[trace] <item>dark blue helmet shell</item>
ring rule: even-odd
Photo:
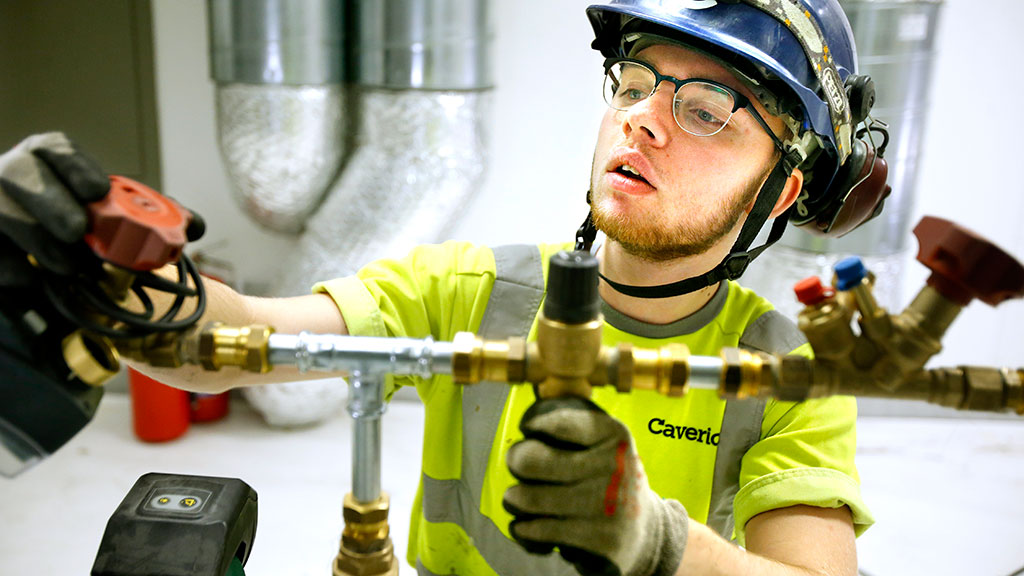
[[[832,159],[830,170],[833,174],[837,163],[837,136],[832,124],[828,101],[822,92],[819,81],[800,42],[788,28],[769,14],[749,4],[735,0],[612,0],[588,7],[587,12],[596,36],[593,46],[607,56],[620,55],[623,46],[622,33],[636,20],[655,25],[665,36],[712,50],[715,55],[724,56],[726,61],[741,62],[761,75],[760,80],[766,80],[777,86],[782,82],[791,94],[781,96],[798,100],[804,130],[811,130],[819,136],[821,145]],[[850,24],[837,0],[790,0],[807,10],[816,21],[842,80],[857,70],[856,49]],[[818,174],[828,180],[832,174]]]

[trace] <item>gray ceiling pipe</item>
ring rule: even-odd
[[[303,235],[297,255],[274,292],[283,295],[306,293],[311,279],[326,279],[350,274],[369,261],[386,256],[401,256],[414,245],[443,240],[483,182],[488,148],[487,136],[493,81],[490,63],[493,37],[489,0],[354,0],[353,33],[349,47],[354,78],[358,122],[357,143],[343,171]]]
[[[302,236],[294,257],[285,264],[272,293],[279,295],[307,294],[313,281],[349,275],[370,261],[385,257],[400,257],[415,245],[443,241],[483,183],[488,152],[488,133],[493,81],[491,62],[493,35],[489,0],[352,0],[347,18],[352,25],[348,46],[357,129],[354,137],[355,145],[341,173]],[[269,422],[290,425],[311,424],[337,413],[344,403],[344,388],[335,381],[313,381],[247,388],[242,392]]]
[[[799,229],[790,229],[772,251],[771,257],[754,263],[747,275],[748,283],[774,302],[784,312],[795,318],[801,306],[792,295],[793,284],[814,273],[825,279],[831,278],[833,265],[849,255],[859,255],[876,275],[875,290],[881,304],[891,309],[902,309],[902,271],[908,251],[915,247],[911,231],[919,163],[925,132],[936,40],[942,5],[942,0],[839,0],[849,19],[855,36],[860,73],[870,75],[876,83],[877,101],[870,115],[889,124],[890,139],[885,156],[889,164],[889,182],[892,192],[879,216],[841,239],[830,239],[813,236]]]
[[[271,230],[286,233],[299,233],[337,174],[343,160],[345,148],[344,51],[344,11],[343,0],[207,0],[211,74],[216,83],[217,126],[220,149],[237,200],[253,220]]]

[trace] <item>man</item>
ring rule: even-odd
[[[847,397],[798,404],[750,401],[723,402],[710,392],[694,391],[678,400],[639,391],[626,395],[596,389],[592,401],[557,399],[536,402],[531,388],[493,384],[461,389],[445,377],[397,382],[416,386],[426,412],[422,478],[411,530],[408,559],[424,574],[498,574],[589,573],[637,575],[694,574],[856,574],[855,535],[872,523],[860,497],[853,464],[855,404]],[[835,92],[836,71],[853,72],[853,47],[848,25],[835,0],[778,0],[618,0],[587,9],[597,37],[594,46],[607,56],[604,87],[608,110],[601,125],[591,178],[591,215],[579,232],[578,247],[595,251],[600,261],[605,344],[626,341],[649,347],[680,341],[698,355],[715,355],[721,347],[739,345],[774,353],[807,353],[797,331],[760,298],[732,281],[759,249],[747,250],[767,218],[788,218],[795,203],[807,223],[838,193],[828,187],[854,146],[845,96]],[[316,284],[313,295],[275,300],[245,297],[212,283],[206,318],[234,325],[266,323],[281,331],[451,339],[457,331],[478,331],[488,337],[533,334],[549,257],[565,246],[491,248],[449,243],[418,248],[402,260],[374,262],[354,276]],[[75,204],[54,210],[47,198],[66,188],[83,202],[95,198],[104,174],[80,161],[80,156],[60,135],[43,135],[27,140],[0,158],[0,230],[15,243],[2,252],[26,279],[25,251],[51,272],[71,275],[46,227],[65,243],[80,239],[86,224],[68,216]],[[155,373],[163,380],[188,389],[211,391],[272,380],[255,375],[182,369]],[[594,247],[596,230],[606,238]]]

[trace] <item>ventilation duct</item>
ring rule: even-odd
[[[316,209],[342,163],[344,148],[345,103],[343,90],[344,28],[344,8],[342,0],[208,0],[211,72],[215,81],[218,136],[221,153],[236,199],[253,220],[268,229],[285,233],[299,233],[311,213]]]
[[[346,19],[352,23],[348,49],[355,133],[349,141],[356,143],[337,179],[330,184],[326,197],[310,218],[293,257],[282,268],[272,292],[280,296],[307,294],[313,282],[348,275],[373,259],[402,256],[414,245],[442,241],[483,183],[487,158],[489,113],[493,81],[490,64],[493,37],[489,0],[350,0]],[[264,140],[273,140],[272,127],[263,127],[258,136],[241,139],[235,157],[255,159],[230,170],[237,183],[259,175],[260,186],[245,196],[265,222],[300,222],[299,211],[283,210],[273,202],[285,195],[262,185],[278,183],[288,185],[287,207],[302,189],[317,189],[311,182],[298,187],[290,178],[314,158],[340,158],[341,133],[321,133],[306,142],[283,145],[267,167],[257,166]],[[242,392],[272,425],[303,425],[335,414],[344,403],[344,388],[336,379],[248,388]],[[308,146],[305,158],[295,158],[293,146]],[[324,103],[337,101],[322,87]],[[300,123],[321,113],[309,110]],[[326,175],[330,170],[310,174]]]
[[[492,36],[488,0],[358,0],[353,4],[356,37],[350,47],[356,84],[354,91],[358,113],[357,145],[318,213],[312,218],[297,253],[274,293],[290,296],[307,292],[311,281],[349,275],[365,263],[381,257],[403,255],[412,245],[442,241],[482,183],[487,159],[487,128],[493,81],[489,65]]]
[[[745,276],[746,283],[770,300],[785,314],[794,319],[802,306],[794,298],[792,288],[799,280],[814,274],[826,279],[831,278],[833,265],[847,256],[859,255],[876,276],[875,292],[881,305],[891,310],[902,308],[902,269],[909,252],[913,247],[911,229],[916,193],[917,170],[925,132],[935,41],[942,4],[941,0],[839,0],[851,23],[856,42],[860,73],[871,75],[877,87],[877,100],[871,116],[889,124],[890,141],[886,151],[892,192],[879,216],[843,238],[830,239],[813,236],[799,229],[790,229],[766,257],[754,262]]]

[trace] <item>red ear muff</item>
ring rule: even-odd
[[[885,200],[891,192],[891,187],[887,184],[888,166],[885,159],[863,140],[855,140],[852,153],[833,181],[825,195],[833,199],[820,210],[815,218],[801,225],[807,231],[817,235],[833,237],[841,237],[879,214]]]

